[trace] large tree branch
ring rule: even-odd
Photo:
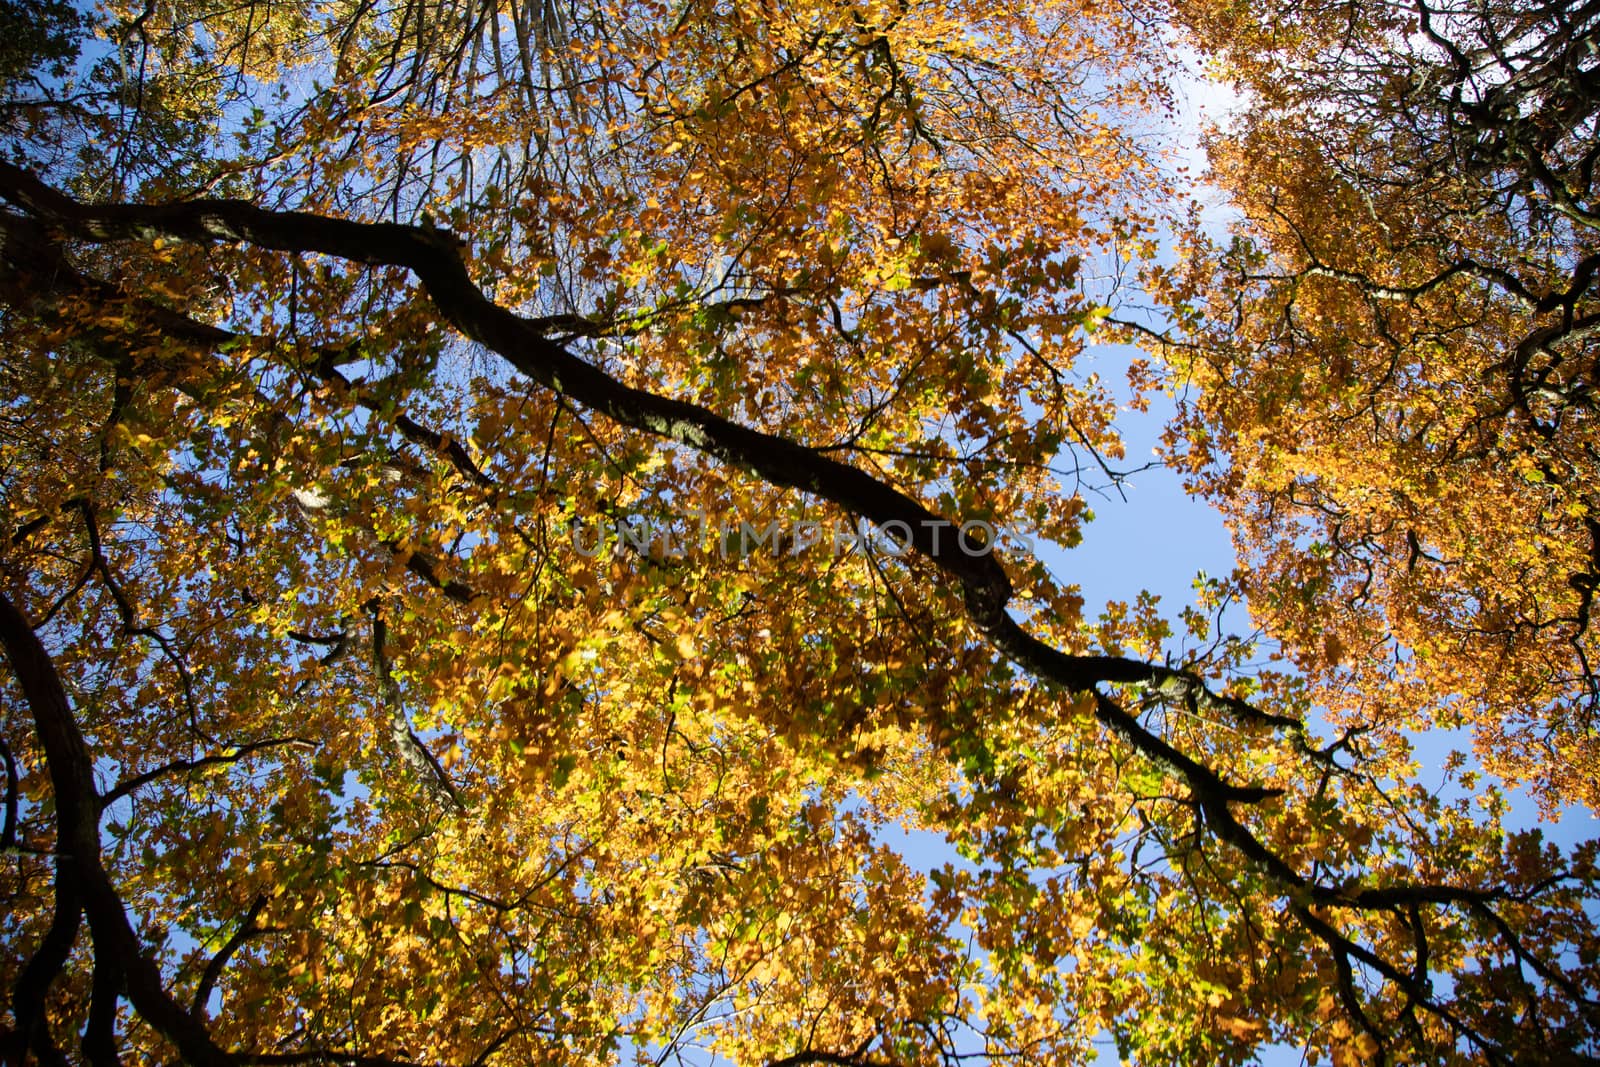
[[[19,972],[12,991],[12,1007],[17,1029],[6,1038],[5,1063],[23,1064],[29,1050],[44,1064],[66,1063],[50,1032],[45,1012],[45,996],[63,968],[76,942],[82,918],[76,879],[69,858],[58,848],[55,860],[52,920],[38,947]]]
[[[1084,656],[1063,652],[1027,633],[1006,611],[1014,590],[993,546],[951,533],[960,527],[883,480],[790,439],[745,427],[701,406],[627,386],[549,339],[536,324],[486,299],[468,274],[457,238],[440,230],[389,223],[364,223],[305,213],[268,211],[238,200],[201,200],[162,205],[84,205],[63,195],[20,168],[0,162],[0,195],[76,239],[94,242],[162,237],[203,243],[242,242],[283,252],[315,252],[367,264],[407,268],[418,278],[445,319],[466,336],[495,351],[526,376],[626,426],[665,437],[755,474],[771,484],[814,494],[899,536],[960,586],[971,620],[1000,652],[1040,678],[1077,692],[1105,683],[1157,687],[1198,706],[1262,725],[1263,715],[1246,704],[1212,694],[1200,679],[1165,667],[1116,656]],[[1259,801],[1267,791],[1231,784],[1175,750],[1113,702],[1096,708],[1102,723],[1145,754],[1178,772],[1198,791],[1232,801]],[[1298,730],[1297,720],[1272,715],[1268,724]]]
[[[30,711],[48,768],[56,810],[58,859],[69,862],[93,936],[96,961],[121,969],[128,997],[140,1014],[173,1043],[186,1061],[199,1067],[224,1067],[231,1058],[213,1042],[203,1027],[165,991],[158,967],[145,954],[101,860],[98,820],[100,805],[93,778],[93,762],[47,650],[9,597],[0,591],[0,637]]]

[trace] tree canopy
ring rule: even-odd
[[[0,14],[0,643],[6,649],[0,1050],[8,1063],[471,1065],[635,1062],[847,1065],[1090,1062],[1107,1037],[1129,1063],[1244,1063],[1275,1042],[1336,1063],[1594,1062],[1600,1055],[1596,845],[1557,846],[1508,818],[1507,788],[1525,784],[1550,816],[1598,806],[1600,654],[1590,622],[1600,575],[1596,410],[1600,5],[1048,0],[360,2],[22,2]],[[1165,454],[1232,522],[1242,565],[1170,617],[1131,567],[1126,602],[1090,609],[1069,573],[1097,497],[1127,477],[1106,342],[1139,344],[1131,387],[1177,398]],[[1244,94],[1236,121],[1208,134],[1211,176],[1238,214],[1228,238],[1183,207],[1197,192],[1165,152],[1189,52]],[[905,854],[903,829],[949,846],[931,873]],[[1472,749],[1430,766],[1413,748],[1438,739]]]

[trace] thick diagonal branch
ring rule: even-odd
[[[1029,635],[1006,611],[1013,589],[1001,560],[991,546],[948,534],[959,526],[886,482],[792,440],[746,427],[703,407],[628,386],[549,339],[536,324],[486,299],[469,275],[456,238],[439,230],[389,223],[363,223],[306,213],[269,211],[238,200],[201,200],[163,205],[82,205],[11,164],[0,163],[0,194],[39,219],[82,241],[161,238],[207,243],[240,242],[283,252],[315,252],[366,264],[407,268],[419,279],[444,318],[460,332],[499,354],[524,375],[626,426],[665,437],[754,474],[773,485],[808,492],[892,531],[960,586],[972,622],[1001,653],[1039,677],[1075,692],[1106,683],[1168,688],[1188,702],[1260,724],[1298,729],[1296,720],[1265,715],[1247,705],[1212,694],[1200,680],[1160,666],[1121,657],[1072,655]],[[1234,785],[1172,747],[1115,704],[1103,701],[1095,711],[1101,722],[1141,752],[1181,775],[1198,796],[1218,801],[1255,801],[1269,794],[1261,789]]]

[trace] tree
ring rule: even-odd
[[[1155,255],[1166,178],[1141,131],[1165,105],[1167,70],[1146,45],[1166,27],[1096,5],[399,5],[112,8],[20,47],[56,72],[6,78],[15,148],[0,170],[0,292],[3,296],[6,722],[7,1061],[108,1063],[143,1056],[206,1064],[595,1062],[618,1053],[776,1064],[1079,1060],[1102,1030],[1142,1062],[1245,1061],[1268,1039],[1300,1041],[1343,1062],[1595,1057],[1594,847],[1563,852],[1503,827],[1495,791],[1431,789],[1396,747],[1364,740],[1384,718],[1317,726],[1318,674],[1252,668],[1253,649],[1210,618],[1235,591],[1212,582],[1177,640],[1147,595],[1092,620],[1017,536],[1074,544],[1089,513],[1082,493],[1119,460],[1112,395],[1079,365],[1118,297],[1095,274],[1144,260],[1147,290],[1176,302],[1190,281]],[[894,821],[942,834],[968,858],[922,878],[883,840]]]
[[[1594,6],[1302,3],[1240,17],[1199,7],[1190,16],[1201,38],[1228,44],[1223,58],[1255,95],[1246,116],[1215,144],[1219,175],[1249,220],[1234,246],[1200,251],[1189,291],[1206,293],[1206,323],[1185,339],[1175,373],[1201,386],[1183,434],[1198,487],[1216,493],[1257,563],[1248,590],[1258,618],[1298,649],[1320,703],[1387,732],[1457,726],[1472,730],[1477,761],[1510,781],[1527,781],[1547,808],[1600,801],[1599,692],[1592,615],[1600,559],[1593,337],[1600,318],[1594,287],[1600,250],[1593,170],[1600,151],[1594,57],[1600,26]]]

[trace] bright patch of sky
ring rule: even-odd
[[[1089,614],[1095,614],[1110,600],[1130,601],[1142,589],[1158,594],[1170,613],[1193,601],[1192,586],[1198,572],[1225,577],[1235,566],[1231,538],[1217,510],[1186,493],[1180,476],[1161,462],[1157,447],[1163,430],[1177,409],[1169,396],[1146,394],[1147,410],[1136,409],[1127,381],[1127,368],[1142,353],[1127,345],[1097,345],[1085,353],[1082,366],[1096,374],[1119,398],[1118,426],[1124,442],[1125,460],[1116,466],[1133,472],[1117,486],[1087,495],[1096,519],[1085,528],[1082,543],[1070,551],[1043,549],[1040,557],[1062,581],[1081,587]],[[1207,76],[1202,58],[1184,49],[1179,57],[1186,74],[1175,86],[1177,109],[1171,126],[1158,134],[1165,146],[1171,166],[1192,179],[1183,192],[1203,205],[1203,220],[1219,237],[1238,216],[1222,192],[1200,180],[1208,168],[1202,134],[1211,125],[1224,126],[1243,100],[1231,86]],[[1146,315],[1146,324],[1158,329],[1164,324]]]
[[[1038,555],[1062,582],[1080,586],[1087,613],[1094,616],[1111,600],[1130,602],[1141,589],[1158,594],[1169,613],[1193,601],[1193,582],[1199,572],[1224,577],[1235,567],[1231,538],[1217,510],[1185,492],[1180,476],[1159,460],[1158,445],[1162,431],[1176,408],[1167,396],[1150,396],[1148,411],[1132,409],[1124,372],[1136,353],[1128,347],[1106,345],[1095,351],[1096,369],[1109,386],[1117,387],[1124,402],[1118,421],[1127,457],[1118,466],[1134,471],[1117,485],[1086,494],[1095,519],[1084,528],[1082,543],[1069,551],[1042,544]]]

